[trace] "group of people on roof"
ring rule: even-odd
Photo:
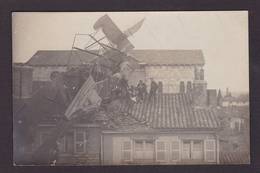
[[[151,77],[151,81],[149,93],[147,90],[147,86],[146,84],[143,80],[139,80],[139,81],[136,87],[132,85],[129,87],[127,80],[123,79],[119,80],[118,85],[117,83],[116,87],[111,91],[117,94],[119,94],[124,97],[128,97],[135,102],[139,103],[144,101],[147,97],[149,101],[155,100],[155,97],[158,89],[158,85]]]

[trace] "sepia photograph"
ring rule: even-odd
[[[12,50],[13,104],[13,166],[40,165],[52,166],[125,165],[227,165],[250,164],[249,56],[248,33],[248,11],[151,11],[147,12],[12,12]]]

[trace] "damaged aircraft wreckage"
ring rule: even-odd
[[[19,125],[22,129],[17,132],[15,142],[22,147],[33,143],[35,136],[35,129],[41,120],[49,116],[56,115],[56,126],[49,137],[33,152],[28,160],[32,164],[49,165],[56,161],[57,140],[63,137],[67,130],[71,128],[75,123],[79,122],[83,119],[90,121],[97,121],[104,127],[106,118],[103,114],[108,114],[116,108],[116,102],[127,102],[127,104],[133,104],[134,102],[129,93],[127,85],[127,80],[129,75],[138,65],[135,59],[127,55],[127,52],[135,48],[127,38],[132,35],[140,29],[145,19],[140,21],[130,28],[123,32],[118,28],[108,15],[104,15],[96,21],[93,27],[95,31],[94,34],[75,34],[72,50],[76,50],[95,55],[93,61],[89,64],[78,67],[73,67],[68,64],[66,72],[53,72],[50,77],[51,81],[50,85],[41,88],[33,95],[29,104],[18,113],[22,120]],[[82,48],[75,46],[75,38],[82,35],[87,36],[91,41],[86,47]],[[22,151],[16,156],[17,164],[19,164],[19,160],[23,161],[25,156]],[[98,32],[104,35],[102,38],[96,38],[95,36]]]

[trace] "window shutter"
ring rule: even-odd
[[[113,137],[113,164],[120,164],[121,160],[121,145],[122,139],[119,137]]]
[[[171,147],[172,151],[172,161],[179,161],[180,159],[180,141],[178,140],[174,141],[172,141],[172,149]]]
[[[86,144],[86,135],[84,131],[79,130],[75,130],[74,133],[74,141],[75,141],[74,145],[74,149],[75,153],[83,153],[85,152]]]
[[[121,146],[122,150],[122,155],[121,157],[122,161],[132,161],[132,141],[130,140],[123,140],[122,143],[122,148]]]
[[[132,139],[131,141],[130,137],[113,137],[113,164],[120,164],[125,162],[132,161]]]
[[[66,147],[67,149],[66,145],[67,141],[66,143],[66,138],[64,135],[64,137],[60,139],[56,142],[58,142],[58,147],[60,152],[65,153],[66,151]]]
[[[164,141],[156,141],[156,161],[161,162],[165,162],[166,160],[166,142]]]
[[[216,143],[214,139],[210,139],[212,140],[205,140],[205,161],[210,162],[215,162],[216,160]]]

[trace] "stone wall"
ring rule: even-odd
[[[163,85],[163,92],[166,93],[179,93],[180,89],[180,82],[183,81],[185,85],[185,89],[186,88],[188,81],[192,82],[193,81],[195,77],[194,72],[195,66],[189,65],[168,66],[158,65],[149,65],[144,67],[144,69],[138,69],[134,71],[129,81],[129,84],[136,86],[139,80],[143,80],[147,84],[147,88],[149,92],[150,84],[150,78],[152,78],[158,83],[161,81]]]

